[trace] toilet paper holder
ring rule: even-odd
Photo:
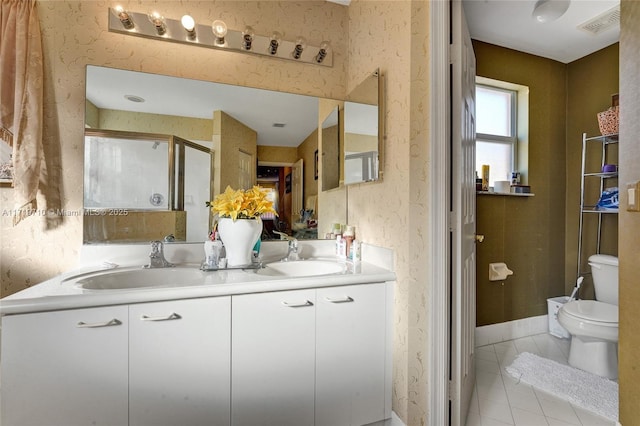
[[[513,271],[509,269],[505,263],[489,263],[489,281],[501,281],[506,279],[509,275],[513,275]]]

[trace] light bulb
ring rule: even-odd
[[[154,26],[158,35],[163,36],[166,32],[166,26],[164,17],[159,13],[156,11],[151,11],[148,15],[149,20]]]
[[[328,41],[323,41],[320,45],[320,47],[318,53],[315,58],[316,62],[321,64],[324,60],[327,54],[327,52],[330,48],[330,42]]]
[[[295,47],[292,53],[292,55],[294,59],[298,59],[301,57],[302,53],[306,47],[306,40],[304,37],[300,36],[296,39],[295,46]]]
[[[225,36],[227,33],[227,25],[221,20],[215,20],[212,24],[212,31],[216,39],[216,45],[225,45]]]
[[[269,45],[268,50],[271,55],[275,55],[277,52],[281,39],[281,35],[278,31],[274,31],[271,36]]]
[[[196,36],[195,25],[195,20],[189,15],[184,15],[181,19],[181,23],[185,30],[186,30],[188,38],[191,40],[195,40]]]
[[[132,19],[128,12],[120,5],[117,5],[113,10],[114,14],[120,21],[125,29],[130,30],[128,29],[133,29],[135,25],[134,24]]]
[[[242,40],[243,48],[246,50],[251,50],[254,37],[255,34],[253,28],[250,26],[246,26],[243,32],[242,33]]]

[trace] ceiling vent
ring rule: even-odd
[[[283,128],[287,125],[284,123],[273,123],[272,127],[281,128]]]
[[[616,6],[596,17],[578,26],[578,29],[585,31],[591,34],[596,35],[613,27],[619,27],[620,21],[620,6],[616,4]]]

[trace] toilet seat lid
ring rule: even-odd
[[[564,310],[568,314],[581,319],[607,323],[618,323],[618,306],[602,302],[591,300],[579,300],[564,304]]]

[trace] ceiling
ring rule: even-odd
[[[620,32],[619,23],[597,33],[593,34],[577,27],[620,5],[618,0],[571,0],[568,10],[556,21],[544,23],[537,22],[532,16],[536,0],[462,0],[463,5],[471,37],[477,40],[548,58],[564,63],[568,63],[606,47],[618,41]]]

